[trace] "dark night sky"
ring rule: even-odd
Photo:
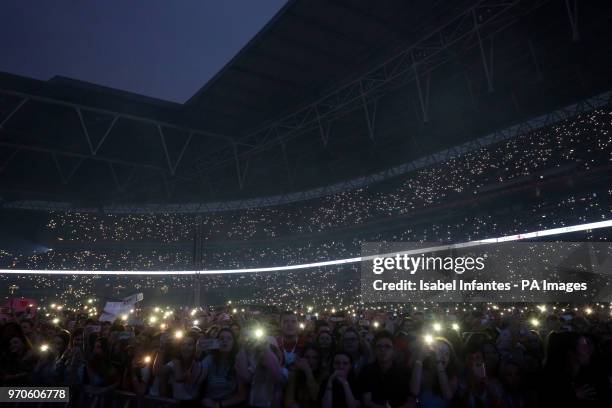
[[[0,71],[46,80],[57,74],[119,89],[182,103],[188,99],[230,60],[270,19],[284,4],[287,0],[182,0],[178,1],[158,0],[51,1],[5,0],[0,3]]]

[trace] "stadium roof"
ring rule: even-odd
[[[184,105],[176,104],[60,77],[39,81],[7,74],[0,74],[0,203],[34,199],[100,206],[118,203],[201,202],[248,198],[299,191],[370,174],[526,120],[612,88],[612,21],[611,2],[557,2],[545,0],[516,0],[405,1],[291,0],[228,64]]]

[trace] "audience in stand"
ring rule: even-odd
[[[272,309],[230,313],[224,308],[217,310],[181,308],[161,323],[149,318],[160,312],[136,307],[133,316],[112,322],[102,322],[82,310],[56,310],[54,316],[13,314],[0,327],[0,386],[71,386],[73,395],[104,395],[111,399],[129,396],[164,401],[173,400],[182,406],[217,408],[231,407],[284,408],[490,407],[495,408],[566,407],[609,407],[612,393],[612,326],[608,304],[568,313],[569,307],[550,308],[547,316],[526,307],[507,309],[505,315],[489,305],[467,308],[432,307],[428,312],[417,311],[404,313],[361,310],[354,314],[320,315],[317,321],[308,319],[300,312],[275,313]],[[543,324],[529,324],[539,315]]]

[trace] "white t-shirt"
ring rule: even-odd
[[[173,399],[180,400],[192,400],[196,398],[201,385],[204,379],[203,374],[204,371],[202,362],[194,360],[192,364],[190,372],[192,374],[188,382],[185,378],[184,368],[179,368],[174,361],[170,361],[166,365],[170,370],[169,382],[172,390]]]

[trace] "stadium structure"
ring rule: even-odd
[[[35,241],[43,250],[30,255],[5,247],[0,255],[3,269],[182,270],[255,268],[325,261],[357,256],[362,241],[401,240],[459,242],[610,220],[611,197],[612,3],[569,0],[474,0],[412,2],[324,1],[290,0],[270,22],[215,76],[182,105],[60,77],[42,81],[0,73],[0,212],[5,234]],[[231,295],[213,293],[217,288],[233,286],[233,296],[251,304],[266,299],[289,303],[315,300],[322,304],[356,297],[348,288],[358,286],[353,269],[334,266],[284,274],[282,283],[277,275],[210,276],[202,284],[206,301],[223,302]],[[136,288],[159,295],[171,292],[183,299],[193,288],[192,278],[171,277],[117,278],[88,277],[79,282],[43,280],[34,285],[24,282],[28,277],[2,276],[13,292],[40,297],[61,286],[63,295],[79,297],[95,286],[110,297]],[[610,229],[579,231],[579,239],[606,239]]]

